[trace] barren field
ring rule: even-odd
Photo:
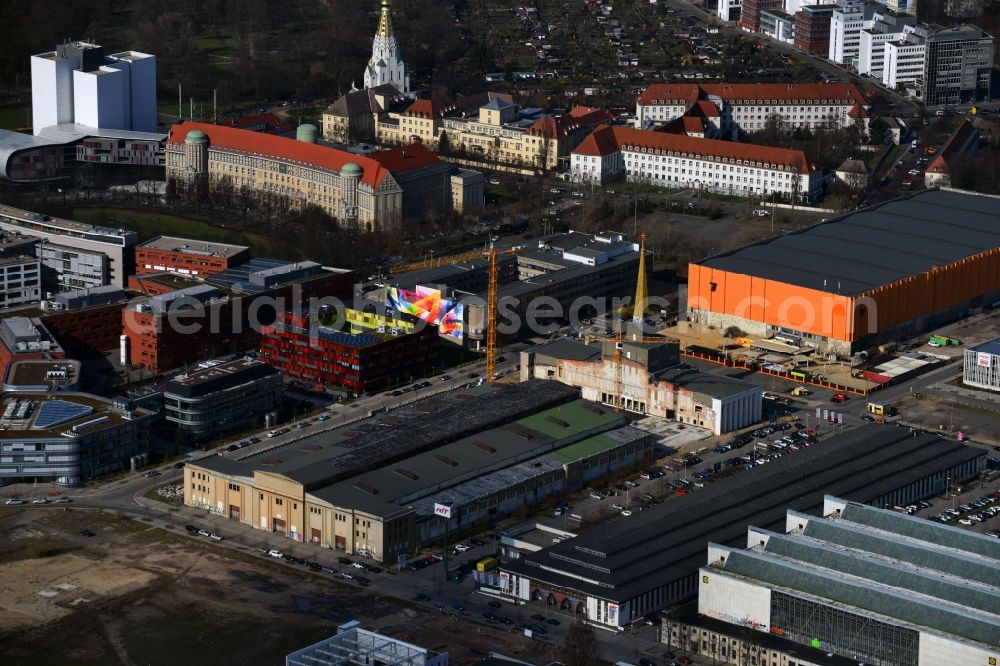
[[[364,625],[433,649],[447,650],[454,664],[470,663],[487,652],[483,645],[504,645],[507,653],[541,657],[545,647],[493,627],[483,627],[275,563],[239,555],[232,557],[219,547],[137,521],[91,512],[55,510],[0,513],[0,528],[7,537],[0,543],[0,664],[13,665],[140,664],[279,664],[287,653],[335,633],[337,624],[358,618]],[[96,533],[92,538],[79,534],[85,528]]]

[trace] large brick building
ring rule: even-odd
[[[156,272],[167,271],[198,277],[204,277],[220,272],[249,260],[253,254],[248,246],[235,245],[163,236],[158,236],[136,246],[135,268],[138,275]]]
[[[449,185],[449,166],[420,144],[405,146],[405,161],[396,150],[360,155],[316,142],[317,129],[309,124],[298,127],[296,139],[203,123],[185,122],[172,127],[166,143],[166,176],[169,189],[189,191],[193,188],[231,187],[236,191],[247,191],[286,197],[292,207],[317,206],[346,226],[372,231],[397,229],[407,208],[413,208],[412,199],[423,199],[427,180],[419,187],[406,187],[399,182],[405,173],[419,168],[426,172],[439,170],[440,190],[446,193]],[[447,206],[450,198],[441,196],[442,206]]]
[[[326,270],[314,262],[289,263],[258,258],[209,277],[203,282],[190,280],[189,285],[178,289],[132,302],[122,313],[123,334],[127,336],[129,361],[134,366],[161,372],[225,354],[243,352],[258,348],[259,328],[273,322],[276,313],[292,307],[304,307],[310,299],[333,298],[345,301],[353,295],[353,272],[345,270]]]
[[[317,390],[336,389],[359,393],[398,384],[404,384],[431,371],[436,366],[437,356],[434,347],[437,336],[436,326],[418,324],[348,309],[342,312],[343,326],[323,326],[314,316],[289,312],[279,313],[273,325],[264,327],[261,333],[261,353],[263,361],[283,371],[289,380],[302,382]]]

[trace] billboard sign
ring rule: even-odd
[[[978,352],[977,355],[977,366],[988,367],[991,365],[991,354]]]
[[[428,323],[438,326],[440,335],[461,343],[464,335],[464,306],[460,303],[441,298],[441,290],[417,285],[413,291],[392,287],[388,288],[386,294],[386,307],[398,313],[410,315]]]
[[[619,614],[619,607],[617,604],[609,603],[607,605],[607,623],[613,625],[617,626],[619,622],[618,618]]]
[[[451,507],[445,504],[435,503],[434,506],[434,514],[447,519],[449,519],[452,517]]]

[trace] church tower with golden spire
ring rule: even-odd
[[[365,71],[364,80],[364,88],[372,88],[385,84],[391,84],[404,93],[410,92],[410,85],[409,74],[400,54],[398,42],[394,33],[391,15],[391,5],[390,0],[381,0],[381,7],[379,23],[373,42],[372,55]]]

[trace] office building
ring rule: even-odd
[[[875,14],[881,7],[874,3],[867,3],[862,0],[841,0],[831,15],[828,58],[836,63],[849,66],[856,66],[856,62],[860,52],[861,31],[870,27]]]
[[[293,262],[256,258],[201,280],[172,275],[169,287],[158,291],[157,295],[131,301],[122,312],[122,332],[127,338],[127,356],[131,364],[157,373],[233,353],[240,353],[259,349],[259,330],[274,321],[277,312],[310,306],[310,301],[328,298],[344,301],[352,296],[353,272],[339,269],[327,270],[313,262]]]
[[[35,136],[7,130],[0,130],[0,177],[15,182],[31,182],[60,179],[72,176],[81,165],[101,169],[111,166],[157,167],[163,165],[163,141],[167,135],[161,134],[91,127],[72,123],[43,127]]]
[[[42,268],[42,283],[45,291],[54,293],[75,291],[105,286],[111,284],[111,262],[109,256],[100,250],[75,247],[54,242],[42,241],[36,245],[36,252]]]
[[[285,666],[369,666],[376,664],[383,666],[448,666],[448,652],[438,652],[407,643],[379,633],[362,628],[357,621],[352,621],[339,626],[336,635],[288,655],[285,660]]]
[[[482,172],[458,167],[451,167],[450,174],[451,209],[458,213],[473,214],[482,210],[485,204],[485,179]]]
[[[289,381],[298,382],[320,392],[331,390],[357,394],[407,384],[415,378],[431,374],[437,367],[437,327],[350,309],[330,313],[331,325],[323,325],[319,314],[280,312],[272,325],[262,327],[260,346],[262,361],[282,370]]]
[[[991,79],[994,60],[994,37],[974,25],[962,25],[935,30],[926,39],[926,61],[922,87],[923,101],[927,106],[946,105],[957,105],[989,100],[991,96]]]
[[[41,296],[41,267],[38,260],[34,255],[33,243],[26,243],[20,238],[9,242],[0,239],[0,309],[17,307],[39,302]],[[31,254],[19,254],[17,247],[29,250]]]
[[[779,334],[825,353],[847,356],[931,327],[965,313],[969,306],[1000,299],[1000,243],[996,221],[1000,211],[1000,198],[956,191],[930,190],[830,219],[797,231],[690,263],[687,319],[700,325],[721,329],[736,325],[749,336],[766,337]],[[906,218],[907,224],[901,227],[897,220]]]
[[[394,110],[401,110],[409,106],[413,101],[411,97],[390,84],[384,84],[379,86],[347,92],[340,97],[323,112],[321,126],[323,139],[347,143],[362,141],[373,141],[375,137],[375,119],[382,114]]]
[[[82,367],[80,361],[65,358],[56,360],[41,359],[25,360],[15,360],[9,364],[3,378],[3,392],[18,392],[41,393],[61,391],[77,391]]]
[[[898,42],[905,41],[908,34],[914,31],[917,24],[917,17],[906,15],[899,15],[889,12],[875,12],[870,25],[861,30],[859,40],[859,47],[856,67],[859,74],[867,75],[877,80],[882,80],[885,66],[886,42]]]
[[[794,44],[798,49],[810,54],[826,56],[829,50],[831,23],[834,6],[821,4],[803,5],[794,15]]]
[[[42,308],[37,314],[38,320],[54,337],[67,354],[80,355],[91,355],[120,348],[122,329],[122,313],[132,295],[124,289],[110,286],[98,287],[54,294],[51,299],[42,302]]]
[[[779,10],[783,7],[784,0],[743,0],[738,26],[749,32],[756,32],[760,31],[762,24],[762,16],[764,12]]]
[[[60,359],[65,357],[65,352],[45,325],[36,319],[23,316],[14,315],[0,318],[0,377],[4,374],[11,363],[18,360]]]
[[[703,139],[619,126],[606,126],[594,131],[571,155],[571,171],[578,179],[602,184],[621,178],[631,181],[676,189],[690,188],[729,195],[766,197],[775,194],[797,201],[814,201],[821,195],[822,175],[801,151],[710,139]]]
[[[767,528],[749,527],[744,548],[708,543],[708,563],[699,569],[698,613],[767,635],[773,634],[826,653],[833,653],[856,662],[886,666],[928,666],[942,663],[989,664],[1000,658],[1000,592],[996,583],[1000,564],[1000,542],[986,535],[827,495],[819,517],[789,509],[783,525]],[[728,662],[733,656],[724,648],[718,656]]]
[[[616,397],[616,383],[617,379],[614,343],[607,341],[590,345],[563,338],[521,351],[520,370],[522,382],[531,378],[555,380],[581,389],[582,398],[613,406],[620,404],[624,410],[646,415],[652,415],[708,429],[716,435],[744,428],[761,420],[762,394],[759,386],[731,377],[703,372],[680,363],[678,344],[665,342],[661,344],[629,342],[627,338],[621,344],[621,395]]]
[[[779,8],[760,12],[760,32],[766,36],[779,42],[790,44],[793,42],[793,33],[795,22],[795,17]]]
[[[261,361],[241,359],[224,363],[206,362],[167,381],[163,386],[162,404],[165,423],[174,432],[177,439],[190,444],[203,444],[226,435],[263,427],[267,413],[275,412],[280,408],[282,396],[282,373]]]
[[[964,483],[980,474],[988,452],[929,434],[912,434],[909,429],[869,425],[826,438],[819,443],[759,467],[717,480],[690,496],[674,498],[631,516],[617,519],[568,540],[502,565],[493,591],[527,605],[526,614],[535,606],[555,605],[610,630],[621,628],[651,613],[697,595],[699,586],[698,569],[703,566],[709,541],[731,546],[744,544],[750,523],[769,529],[784,528],[786,509],[821,516],[825,492],[877,507],[908,504],[943,492],[948,484]]]
[[[156,61],[153,55],[130,51],[105,56],[102,46],[86,42],[68,42],[57,45],[56,51],[31,56],[33,128],[36,135],[49,126],[74,123],[95,128],[152,133],[156,131]]]
[[[48,393],[13,392],[0,394],[0,483],[51,483],[70,486],[82,484],[107,474],[130,469],[135,458],[148,452],[151,426],[156,417],[145,409],[133,407],[123,400],[111,400],[90,394],[70,392]]]
[[[970,386],[995,391],[1000,391],[1000,338],[980,344],[975,347],[964,350],[963,383]]]
[[[165,236],[159,236],[135,246],[135,270],[137,275],[168,271],[197,278],[204,277],[227,270],[232,266],[236,266],[250,259],[252,255],[251,249],[247,246],[211,242]]]
[[[794,84],[752,83],[748,84],[732,83],[708,84],[669,83],[649,85],[638,97],[636,109],[636,128],[647,129],[678,118],[692,116],[714,118],[721,138],[736,138],[742,133],[751,133],[765,128],[768,119],[776,116],[790,128],[817,129],[826,127],[844,128],[865,117],[866,101],[858,88],[850,83]]]
[[[717,11],[719,18],[723,21],[739,21],[742,9],[742,0],[718,0],[717,7]]]
[[[38,238],[56,245],[71,248],[85,254],[101,253],[107,256],[107,283],[125,288],[128,276],[134,272],[134,247],[137,241],[137,233],[121,229],[114,229],[57,218],[44,214],[27,211],[0,204],[0,231],[13,232]],[[92,261],[86,261],[90,269],[94,266]]]
[[[406,66],[401,56],[399,45],[392,24],[390,0],[382,0],[378,27],[372,44],[372,54],[364,74],[364,88],[373,88],[384,85],[392,85],[404,93],[410,93],[410,77]]]

